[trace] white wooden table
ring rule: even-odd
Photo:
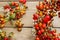
[[[15,33],[15,38],[16,38],[16,40],[34,40],[34,38],[32,34],[32,27],[33,27],[33,19],[32,19],[32,15],[36,12],[36,6],[38,4],[38,1],[35,1],[35,2],[27,2],[27,6],[28,6],[28,8],[26,12],[26,15],[23,16],[23,18],[22,18],[22,23],[24,23],[24,27],[31,27],[31,28],[23,28],[21,32],[18,32],[16,28],[5,28],[3,30],[7,32],[7,35],[9,32],[14,32]],[[5,4],[8,4],[7,2],[0,2],[0,7],[4,6]],[[57,34],[60,30],[59,28],[56,28],[57,29]],[[1,8],[0,12],[3,11]],[[59,19],[55,20],[55,22]],[[7,27],[11,25],[7,25]],[[59,24],[60,22],[59,23],[56,23],[56,24]],[[1,13],[0,13],[1,14]],[[8,24],[8,23],[7,23]],[[55,25],[55,24],[54,25]],[[57,25],[56,25],[57,26]],[[60,25],[59,25],[60,26]],[[12,26],[11,26],[12,27]]]

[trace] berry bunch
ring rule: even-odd
[[[18,27],[17,30],[20,31],[22,30],[23,25],[20,20],[17,20],[15,23],[16,27]]]
[[[18,23],[17,21],[16,24],[18,28],[18,30],[21,30],[22,27],[19,26],[22,25],[23,26],[21,22],[20,24],[21,21],[20,20],[26,12],[26,10],[28,7],[26,5],[26,0],[19,0],[19,2],[11,2],[7,5],[6,5],[3,7],[5,12],[5,20],[6,18],[8,22],[9,20],[11,25],[12,23],[13,25],[12,21],[16,21],[17,19]]]
[[[34,27],[36,31],[36,36],[35,40],[60,40],[59,36],[58,38],[59,35],[56,34],[56,30],[54,29],[53,31],[52,27],[53,28],[52,20],[53,22],[53,17],[56,16],[56,11],[59,11],[60,11],[60,9],[56,8],[60,5],[57,5],[56,1],[57,2],[56,0],[47,0],[49,1],[45,0],[43,1],[45,2],[39,2],[39,5],[36,6],[37,10],[38,11],[34,14],[33,15]],[[59,10],[57,10],[57,9],[58,9]]]
[[[6,22],[3,15],[0,15],[0,28],[3,28],[5,26],[5,22]]]
[[[9,5],[5,5],[4,8],[5,12],[9,11],[7,12],[11,12],[9,13],[10,19],[19,19],[26,13],[26,9],[27,9],[26,3],[24,4],[20,4],[17,2],[10,2]],[[6,10],[7,10],[8,11],[6,11]]]
[[[14,35],[14,33],[13,32],[9,33],[8,37],[6,33],[7,32],[0,30],[0,40],[11,40]]]

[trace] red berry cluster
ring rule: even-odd
[[[23,25],[20,20],[26,12],[27,7],[26,4],[26,0],[19,0],[19,2],[11,2],[7,5],[6,5],[3,7],[5,12],[5,16],[4,14],[5,18],[6,19],[11,22],[10,23],[10,24],[14,24],[12,22],[12,20],[16,21],[15,25],[19,28],[17,28],[19,32],[23,26]],[[7,14],[8,14],[8,15],[7,16]]]
[[[39,2],[39,5],[36,6],[37,9],[37,12],[35,14],[33,14],[33,20],[34,20],[34,27],[36,31],[36,37],[35,40],[60,40],[60,38],[58,37],[58,35],[56,34],[56,30],[52,30],[53,24],[52,24],[53,18],[54,16],[56,16],[56,13],[55,13],[56,11],[60,11],[60,9],[58,9],[58,7],[59,5],[56,5],[60,3],[55,3],[55,2],[58,2],[56,0],[50,0],[50,1],[48,0],[48,1],[45,0],[44,2]],[[52,1],[50,2],[50,1]],[[57,9],[58,9],[58,10]]]
[[[19,0],[19,2],[25,4],[26,2],[26,0]]]
[[[24,1],[23,0],[19,0],[20,3],[22,3],[22,5],[19,4],[18,2],[11,2],[11,3],[9,3],[9,5],[6,5],[4,6],[4,10],[7,10],[7,9],[10,11],[10,16],[15,13],[15,19],[20,19],[25,14],[26,8],[28,7],[26,6],[26,0]],[[21,8],[20,6],[22,6]],[[23,4],[24,3],[24,4]]]

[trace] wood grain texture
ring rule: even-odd
[[[19,32],[15,29],[17,28],[5,28],[2,30],[6,31],[7,34],[11,33],[9,32],[14,32],[15,33],[14,36],[16,37],[13,37],[17,40],[33,40],[32,31],[31,30],[33,29],[29,28],[23,28],[21,32]]]

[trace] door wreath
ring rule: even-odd
[[[39,1],[39,4],[35,7],[37,8],[37,12],[34,14],[33,15],[34,27],[36,31],[36,35],[35,40],[60,40],[59,35],[60,34],[56,34],[56,29],[52,29],[53,27],[52,21],[54,20],[53,17],[57,16],[56,13],[58,11],[60,11],[60,7],[59,9],[60,5],[60,0],[55,1],[57,0],[47,0],[49,1],[45,0],[43,2]]]

